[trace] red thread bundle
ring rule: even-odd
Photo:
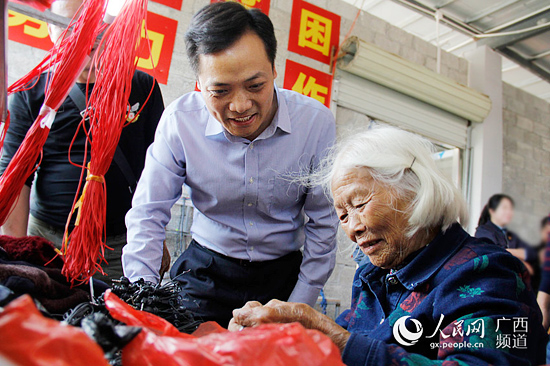
[[[4,224],[12,209],[26,180],[36,168],[38,159],[48,135],[55,113],[67,96],[76,79],[81,72],[91,51],[101,25],[105,8],[105,0],[87,0],[82,7],[82,13],[74,24],[74,30],[71,35],[56,44],[41,63],[14,86],[10,87],[11,91],[26,87],[30,82],[30,77],[39,75],[41,71],[45,69],[47,64],[54,71],[49,74],[45,94],[45,100],[39,115],[3,174],[0,178],[0,225]]]
[[[97,68],[95,84],[88,102],[87,115],[90,124],[89,129],[91,156],[86,181],[83,192],[73,209],[78,211],[74,229],[69,236],[65,236],[63,247],[65,265],[62,272],[72,282],[85,282],[98,271],[102,273],[101,263],[105,262],[104,253],[106,247],[106,194],[104,176],[109,168],[128,114],[128,99],[130,95],[131,83],[137,64],[137,53],[141,36],[141,29],[147,14],[147,0],[128,0],[103,37],[100,47],[104,47],[103,51],[97,53],[94,62]]]

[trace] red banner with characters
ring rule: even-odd
[[[11,10],[8,10],[8,39],[14,41],[21,43],[48,51],[53,45],[49,37],[48,30],[48,24],[45,22],[20,13],[15,12]]]
[[[179,11],[181,10],[183,0],[151,0],[153,1],[160,4],[170,7]]]
[[[172,19],[150,12],[148,12],[147,19],[148,25],[147,30],[147,34],[149,38],[149,45],[145,42],[143,42],[138,55],[138,59],[137,68],[156,77],[159,83],[166,84],[167,82],[171,62],[178,22]],[[48,51],[53,45],[49,37],[47,23],[37,19],[9,10],[8,11],[8,37],[10,40]],[[142,41],[146,36],[145,27],[142,27]]]
[[[150,53],[145,41],[140,49],[137,67],[138,69],[148,73],[157,78],[158,82],[163,84],[167,83],[175,41],[178,23],[177,21],[152,12],[148,12],[147,17],[147,36],[149,37]],[[142,42],[146,36],[144,27],[142,29]]]
[[[283,87],[286,89],[292,90],[315,99],[322,103],[327,107],[330,108],[332,82],[332,75],[320,71],[306,66],[290,60],[286,60],[284,84]]]
[[[336,53],[338,48],[340,27],[340,16],[302,0],[294,0],[292,10],[288,50],[314,59],[330,65],[331,58],[331,54]]]
[[[240,3],[247,8],[256,8],[261,10],[264,14],[269,15],[270,5],[270,0],[211,0],[211,3],[221,2],[228,1],[236,1]]]

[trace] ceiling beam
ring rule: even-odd
[[[32,7],[19,3],[11,2],[11,0],[8,4],[8,9],[37,19],[46,22],[50,24],[59,26],[65,29],[69,24],[71,19],[62,16],[57,14],[53,13],[48,9],[42,12]]]
[[[535,74],[550,83],[550,73],[546,69],[541,67],[537,65],[531,61],[527,60],[520,56],[512,50],[508,48],[504,47],[495,50],[499,52],[499,53],[515,61],[515,62],[528,69]]]
[[[478,40],[478,45],[487,45],[494,49],[499,49],[546,32],[550,32],[550,27],[544,27],[528,32],[510,35],[496,37],[484,38]],[[509,27],[500,30],[501,33],[508,32],[517,31],[537,26],[541,24],[550,22],[550,10],[541,13],[524,20]]]

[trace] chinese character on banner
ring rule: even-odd
[[[291,19],[288,50],[317,60],[330,65],[331,58],[331,54],[337,52],[339,40],[340,22],[340,16],[301,0],[294,0]]]
[[[8,11],[8,28],[9,26],[8,36],[9,40],[25,44],[30,46],[48,51],[53,45],[49,37],[48,30],[48,26],[46,22],[9,10]]]
[[[143,42],[138,54],[138,59],[137,68],[157,78],[158,82],[163,84],[167,83],[174,45],[178,21],[171,19],[148,11],[147,18],[148,25],[147,30],[147,34],[149,38],[149,45],[145,42]],[[143,40],[147,35],[143,26],[141,34]]]
[[[153,0],[154,2],[170,7],[179,11],[181,10],[183,0]]]
[[[325,106],[330,107],[332,80],[332,75],[328,74],[295,62],[288,60],[286,62],[284,83],[283,87],[313,98],[324,104]]]
[[[252,8],[256,8],[262,11],[264,14],[269,15],[270,5],[270,0],[211,0],[211,3],[221,2],[228,1],[236,1],[240,3],[244,6],[249,9]]]
[[[144,41],[138,55],[138,59],[137,68],[156,77],[159,83],[166,84],[168,79],[168,75],[171,62],[177,28],[177,21],[154,13],[148,12],[148,28],[147,33],[149,37],[149,46]],[[47,23],[37,19],[15,12],[8,10],[9,14],[8,22],[9,30],[9,39],[14,41],[45,50],[49,50],[53,45],[48,34]],[[142,38],[146,36],[145,28],[142,28]]]

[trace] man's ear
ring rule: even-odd
[[[52,32],[52,27],[53,27],[52,25],[48,23],[47,25],[49,37],[53,44],[56,40],[53,39]]]
[[[277,77],[277,71],[275,65],[273,65],[273,74],[275,80]]]
[[[48,23],[48,33],[50,38],[53,44],[54,43],[55,44],[63,30],[59,28],[60,27]]]

